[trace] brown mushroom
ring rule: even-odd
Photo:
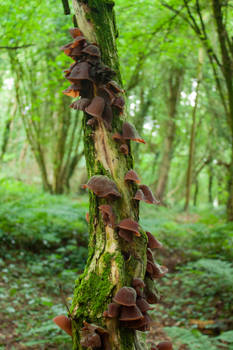
[[[138,320],[143,318],[144,317],[143,315],[137,306],[133,305],[135,306],[122,306],[121,309],[121,313],[119,319],[121,321],[125,321]]]
[[[112,207],[109,205],[100,205],[99,208],[101,212],[103,220],[105,225],[109,225],[110,227],[114,228],[115,224],[115,216]]]
[[[121,96],[119,96],[115,98],[113,102],[113,106],[114,106],[119,109],[120,113],[122,113],[124,109],[125,102],[123,97]]]
[[[153,261],[154,259],[153,254],[150,248],[147,248],[147,258],[148,260]]]
[[[145,143],[145,142],[139,135],[137,131],[133,125],[127,122],[125,122],[124,124],[123,122],[122,133],[122,137],[126,140],[130,140],[135,141],[141,143]]]
[[[101,339],[99,335],[93,331],[94,332],[83,330],[81,330],[81,337],[80,342],[81,346],[86,347],[97,348],[101,348],[102,344]]]
[[[80,94],[79,89],[79,85],[78,87],[74,84],[73,84],[66,89],[62,91],[63,93],[64,94],[68,96],[70,96],[74,98],[78,97]]]
[[[167,341],[162,341],[164,342],[159,342],[161,343],[157,344],[157,349],[160,350],[173,350],[173,347],[171,342]]]
[[[126,174],[124,178],[125,181],[130,181],[134,182],[138,184],[140,183],[140,180],[136,172],[132,169],[130,170],[126,173]]]
[[[106,102],[107,102],[111,105],[113,102],[115,98],[115,96],[113,92],[109,89],[105,86],[107,85],[103,85],[99,87],[97,92],[98,94],[99,95],[104,98]]]
[[[138,287],[143,288],[145,287],[145,284],[143,280],[139,278],[134,278],[132,282],[132,286],[134,287]]]
[[[92,177],[91,177],[87,184],[83,185],[83,188],[87,188],[94,192],[98,197],[104,198],[108,196],[121,197],[120,193],[118,191],[116,184],[106,176],[102,175],[96,175]]]
[[[139,187],[143,193],[145,198],[145,202],[151,204],[158,204],[159,202],[154,196],[152,192],[148,186],[144,185],[140,185]]]
[[[73,102],[70,106],[70,108],[72,108],[76,110],[83,110],[81,111],[85,110],[86,107],[90,104],[91,100],[87,98],[82,98],[77,101]]]
[[[65,54],[68,55],[70,54],[71,50],[72,43],[67,43],[69,44],[66,44],[61,47],[60,48],[61,51],[64,51]]]
[[[70,34],[74,39],[79,36],[83,36],[83,34],[80,30],[79,28],[72,28],[70,29],[69,30]]]
[[[77,36],[71,45],[71,48],[74,48],[80,46],[84,46],[86,44],[86,40],[84,36]]]
[[[108,82],[107,85],[114,93],[123,93],[124,91],[124,89],[123,91],[115,81],[112,80]]]
[[[136,306],[136,296],[137,298],[136,292],[133,288],[129,287],[122,287],[117,293],[113,299],[113,300],[115,303],[129,307],[130,306]]]
[[[100,55],[100,51],[98,47],[96,45],[90,44],[91,45],[87,45],[82,51],[82,52],[87,54],[91,56],[98,57],[102,56]]]
[[[67,334],[72,336],[72,329],[71,320],[67,317],[63,315],[60,315],[53,318],[53,322],[59,327],[67,333]]]
[[[126,155],[128,155],[129,151],[128,145],[124,144],[123,143],[120,147],[121,154],[122,153]]]
[[[144,291],[145,298],[148,303],[151,304],[156,304],[159,300],[159,294],[156,288],[153,279],[152,281],[150,277],[145,277],[145,281],[146,285]]]
[[[121,141],[122,139],[122,137],[120,133],[117,132],[112,135],[113,140]]]
[[[151,307],[150,307],[149,303],[143,298],[141,297],[137,297],[136,304],[142,313],[144,313],[149,310],[153,310],[155,308]]]
[[[74,66],[70,73],[66,78],[70,81],[74,83],[78,82],[81,80],[87,80],[92,81],[92,80],[89,74],[90,65],[86,62],[80,62]]]
[[[162,247],[162,243],[153,236],[150,232],[146,231],[146,232],[148,239],[148,247],[151,249],[161,248]]]
[[[99,119],[102,119],[102,115],[104,110],[105,104],[105,102],[103,98],[98,96],[95,96],[92,100],[88,107],[85,108],[86,113],[90,114],[90,115]]]
[[[145,201],[145,198],[143,193],[141,189],[138,189],[134,197],[133,198],[133,199],[141,201]]]
[[[147,314],[146,314],[142,316],[144,317],[138,320],[125,321],[121,321],[120,325],[126,328],[131,328],[139,330],[141,330],[141,328],[145,326],[149,323],[150,323],[150,319],[148,320]]]
[[[128,230],[133,232],[137,237],[141,236],[140,232],[139,231],[139,224],[135,221],[129,218],[125,218],[127,219],[124,219],[116,226],[122,229]]]
[[[132,231],[126,230],[121,228],[120,230],[119,228],[118,235],[126,241],[128,242],[132,242],[133,238],[133,234]]]
[[[119,316],[120,306],[119,304],[114,303],[110,303],[108,306],[107,314],[109,318],[115,318]]]

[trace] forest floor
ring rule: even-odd
[[[7,204],[0,208],[0,236],[1,240],[0,263],[0,349],[13,350],[29,349],[46,350],[67,350],[71,348],[71,339],[56,327],[52,320],[57,315],[67,313],[64,301],[69,305],[72,297],[74,282],[84,266],[87,252],[85,245],[87,227],[84,219],[87,206],[85,198],[77,203],[66,197],[53,198],[43,194],[38,200],[38,193],[32,192],[25,196],[25,188],[17,189],[8,185],[7,192],[0,189],[1,198],[5,198]],[[169,274],[156,282],[161,295],[160,302],[151,313],[153,320],[151,330],[146,336],[148,346],[165,339],[171,339],[174,345],[174,350],[233,350],[233,313],[232,300],[233,282],[232,251],[233,225],[225,223],[223,210],[210,208],[194,210],[188,216],[178,209],[142,207],[141,225],[152,233],[163,242],[164,248],[155,253],[155,257],[158,262],[169,267]]]

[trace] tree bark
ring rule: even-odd
[[[130,286],[134,277],[144,278],[146,266],[146,248],[147,240],[145,232],[141,230],[141,236],[135,238],[131,244],[122,243],[113,227],[104,226],[98,207],[102,204],[106,204],[106,200],[99,198],[94,194],[90,192],[89,221],[89,250],[88,261],[83,274],[77,280],[71,309],[73,333],[73,350],[86,349],[80,345],[80,330],[84,321],[97,324],[106,328],[109,332],[111,350],[133,350],[141,349],[133,330],[120,327],[115,319],[107,319],[103,317],[103,312],[111,301],[114,294],[123,286]],[[131,152],[127,157],[119,151],[119,145],[113,141],[111,132],[107,131],[101,121],[94,131],[87,123],[88,117],[85,113],[83,121],[84,150],[88,174],[89,177],[99,174],[107,176],[115,182],[123,198],[111,203],[116,216],[116,222],[128,217],[138,221],[139,217],[138,201],[132,200],[135,192],[135,186],[126,184],[124,177],[127,171],[133,167]],[[113,9],[114,2],[101,0],[97,1],[90,1],[72,0],[79,28],[90,42],[96,42],[101,50],[102,61],[117,73],[117,81],[121,82],[115,39],[117,35]],[[123,121],[118,116],[114,116],[113,131],[119,131]]]
[[[157,196],[163,204],[163,200],[167,186],[172,157],[176,130],[176,124],[175,120],[180,96],[182,79],[183,79],[183,70],[179,69],[174,69],[170,71],[170,76],[168,82],[169,89],[168,104],[168,119],[165,124],[166,135],[165,136],[163,146],[163,152],[162,157],[159,168],[157,184],[155,192]]]

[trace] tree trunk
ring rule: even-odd
[[[73,350],[87,349],[80,345],[80,330],[83,326],[83,321],[105,327],[109,332],[110,350],[135,350],[140,348],[133,330],[119,327],[116,319],[103,318],[103,314],[115,293],[123,286],[130,286],[133,278],[144,278],[146,266],[146,248],[147,240],[145,232],[141,230],[141,236],[134,239],[132,243],[123,243],[114,229],[108,225],[104,225],[98,206],[106,203],[106,200],[99,198],[92,191],[90,195],[89,218],[89,232],[90,236],[88,261],[83,274],[77,280],[71,309],[73,334]],[[127,185],[124,179],[126,172],[134,166],[131,154],[125,156],[119,150],[119,145],[112,139],[112,135],[100,121],[94,131],[87,123],[89,116],[85,114],[83,121],[84,143],[84,150],[89,178],[98,174],[107,176],[114,181],[122,197],[110,203],[116,215],[116,223],[125,218],[129,218],[138,221],[139,217],[138,201],[132,200],[135,192],[135,185]],[[97,1],[90,1],[72,0],[79,28],[90,42],[96,42],[101,50],[102,61],[117,73],[117,80],[121,83],[115,40],[116,32],[113,8],[114,2],[101,0]],[[114,131],[120,130],[123,121],[115,115],[112,125]]]
[[[169,87],[168,108],[168,119],[165,126],[166,133],[163,146],[163,153],[161,161],[159,168],[157,185],[155,192],[158,198],[159,198],[162,204],[164,196],[166,190],[171,163],[173,151],[173,146],[175,137],[176,129],[176,124],[175,120],[177,111],[177,106],[179,102],[181,84],[183,76],[183,70],[179,69],[173,69],[170,74],[169,82],[168,83]]]
[[[196,94],[194,106],[192,116],[192,121],[191,132],[189,148],[189,155],[187,172],[186,179],[186,188],[185,203],[184,210],[187,211],[189,207],[190,197],[191,192],[192,178],[193,166],[195,142],[196,124],[196,114],[198,105],[199,91],[201,81],[202,77],[203,54],[203,49],[199,49],[199,57],[198,70],[197,79]]]

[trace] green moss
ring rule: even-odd
[[[133,350],[134,348],[134,337],[135,335],[133,330],[125,328],[121,328],[120,331],[121,337],[121,341],[122,349],[127,350]]]

